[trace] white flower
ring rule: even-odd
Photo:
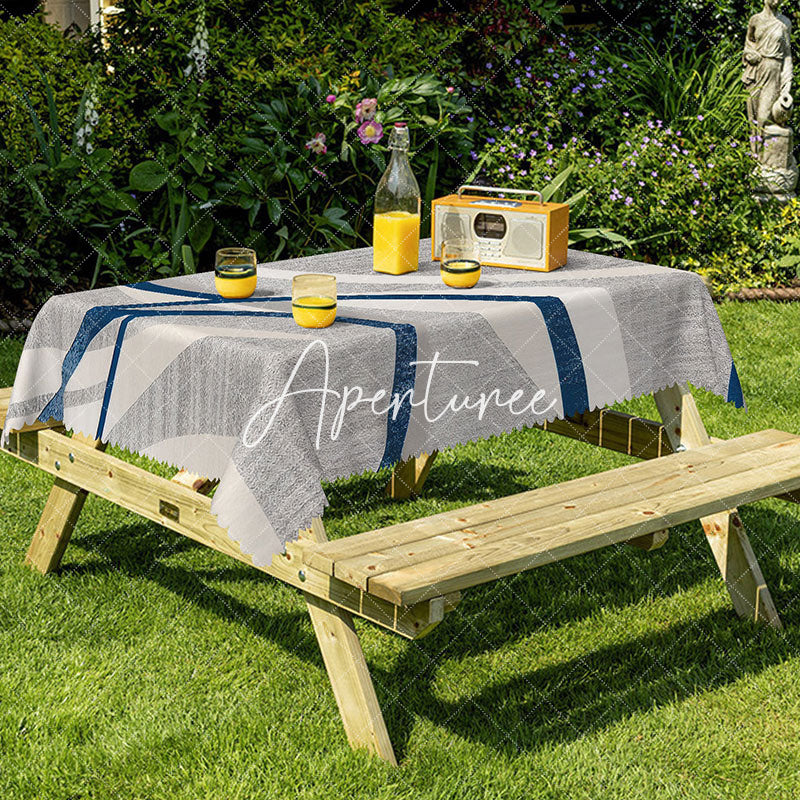
[[[200,3],[198,10],[198,16],[196,21],[194,34],[187,57],[189,61],[183,73],[188,76],[195,70],[198,77],[201,81],[205,78],[209,49],[208,40],[208,30],[206,24],[206,11],[204,3]]]

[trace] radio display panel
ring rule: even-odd
[[[504,238],[507,230],[505,218],[501,215],[482,212],[476,215],[473,225],[475,233],[479,238],[492,239],[500,240]]]

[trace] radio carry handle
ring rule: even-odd
[[[529,195],[537,195],[539,199],[538,202],[543,203],[543,197],[542,193],[536,190],[514,189],[473,185],[461,185],[457,191],[457,196],[460,198],[464,190],[475,190],[483,192],[500,192],[512,194]]]

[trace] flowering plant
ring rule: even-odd
[[[472,145],[471,109],[459,92],[429,74],[406,79],[368,80],[362,85],[349,81],[333,87],[312,79],[299,85],[290,101],[278,98],[257,105],[243,149],[246,160],[240,165],[244,178],[218,181],[216,191],[230,205],[243,209],[258,238],[248,240],[260,251],[275,259],[287,248],[293,255],[370,243],[373,190],[386,166],[386,126],[405,119],[412,139],[412,167],[424,187],[426,208],[437,189],[441,192],[463,182],[473,167],[467,156]]]
[[[682,130],[673,129],[660,120],[650,120],[646,123],[620,128],[622,142],[617,149],[605,153],[576,136],[560,142],[548,127],[539,130],[521,126],[502,132],[483,152],[483,170],[488,183],[516,188],[545,189],[569,177],[578,200],[571,208],[571,227],[610,228],[630,241],[630,247],[613,246],[631,257],[678,267],[696,267],[735,240],[749,242],[765,213],[750,194],[753,158],[747,145],[732,138],[722,142],[711,134],[689,139]]]

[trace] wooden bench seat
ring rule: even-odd
[[[793,492],[800,488],[800,437],[776,430],[767,430],[590,476],[328,542],[300,541],[291,547],[308,568],[335,577],[373,595],[402,607],[532,568],[734,508],[742,504]]]

